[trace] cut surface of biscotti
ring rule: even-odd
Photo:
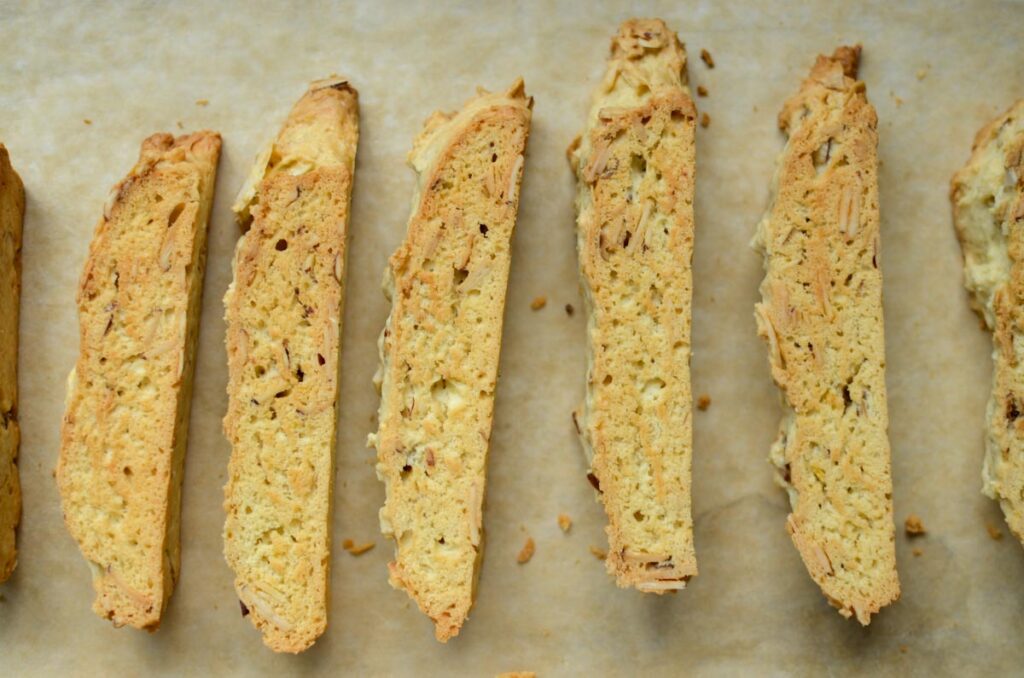
[[[767,342],[772,376],[781,390],[787,411],[770,454],[778,482],[787,490],[792,508],[786,526],[813,580],[842,615],[868,624],[872,615],[899,597],[899,585],[895,563],[882,304],[882,278],[879,266],[879,227],[876,114],[866,97],[864,84],[856,80],[860,48],[841,47],[830,57],[820,56],[798,93],[785,102],[778,123],[788,139],[777,165],[771,205],[757,228],[754,246],[763,253],[766,273],[755,313],[759,335]]]
[[[692,402],[690,379],[692,260],[694,236],[695,108],[688,89],[685,48],[661,20],[632,20],[624,22],[613,41],[607,71],[595,94],[584,134],[570,148],[570,161],[577,176],[577,241],[581,281],[588,314],[588,369],[585,405],[574,418],[590,464],[589,476],[608,515],[609,548],[606,566],[619,585],[657,594],[684,588],[687,580],[697,574],[691,508]]]
[[[378,454],[377,475],[385,484],[386,502],[380,512],[381,530],[396,543],[395,558],[389,565],[391,585],[404,590],[435,623],[435,636],[443,642],[458,633],[472,605],[483,546],[482,521],[486,461],[491,429],[511,247],[532,106],[520,79],[505,93],[482,92],[455,114],[434,113],[416,140],[409,161],[420,176],[405,240],[390,260],[384,289],[393,306],[379,342],[381,365],[376,380],[381,391],[378,433],[369,437]]]
[[[180,562],[180,500],[205,257],[207,228],[221,143],[219,134],[205,131],[175,138],[168,134],[155,134],[144,141],[138,162],[129,175],[114,188],[95,233],[80,282],[77,299],[80,327],[80,356],[69,378],[57,476],[65,522],[92,569],[97,596],[92,609],[115,624],[155,630],[178,577]]]
[[[310,647],[326,628],[329,590],[332,497],[339,388],[339,342],[345,283],[348,222],[358,134],[358,93],[343,77],[314,82],[295,105],[275,141],[260,157],[234,208],[241,224],[250,226],[236,246],[233,281],[225,297],[229,367],[228,408],[223,427],[232,447],[225,497],[224,555],[235,574],[235,587],[244,612],[262,633],[265,645],[278,652],[298,652]]]
[[[0,143],[0,584],[8,579],[17,565],[16,530],[21,516],[21,494],[17,461],[20,437],[17,413],[18,394],[17,379],[18,340],[22,229],[25,206],[25,194],[21,180],[12,167],[6,147]]]
[[[980,130],[976,137],[970,161],[953,177],[951,194],[955,228],[963,250],[966,286],[971,296],[972,304],[993,334],[994,377],[987,413],[986,450],[983,468],[983,492],[999,501],[1009,526],[1018,539],[1024,541],[1024,368],[1024,100],[1019,100],[1007,111]]]

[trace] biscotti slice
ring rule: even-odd
[[[17,415],[17,371],[22,229],[25,206],[25,194],[21,180],[12,167],[6,147],[0,143],[0,584],[8,579],[17,564],[16,531],[21,516],[21,495],[17,462],[20,437]]]
[[[294,106],[275,141],[259,159],[234,208],[242,227],[249,227],[236,246],[233,281],[225,297],[229,365],[228,408],[223,427],[232,447],[225,497],[224,555],[235,574],[235,587],[244,612],[262,633],[265,645],[278,652],[299,652],[311,646],[326,628],[331,554],[331,514],[339,388],[339,342],[345,284],[348,222],[358,134],[358,95],[345,79],[334,77],[315,82]]]
[[[219,134],[205,131],[175,138],[168,134],[155,134],[144,141],[138,162],[129,175],[113,189],[92,241],[76,299],[80,322],[80,356],[69,378],[57,476],[65,522],[92,569],[96,596],[93,611],[116,624],[155,631],[177,580],[180,566],[180,500],[205,257],[207,228],[221,143]]]
[[[389,564],[391,585],[405,591],[434,622],[437,640],[446,641],[458,633],[472,605],[483,548],[482,521],[486,461],[492,421],[512,235],[516,217],[532,104],[520,79],[505,93],[492,94],[482,91],[455,114],[434,113],[414,143],[409,162],[420,176],[405,240],[389,261],[384,292],[393,305],[379,342],[381,365],[375,380],[381,392],[378,433],[369,437],[378,454],[377,475],[385,484],[386,502],[380,512],[381,531],[396,542],[395,561]]]
[[[993,334],[994,379],[987,414],[986,451],[983,468],[983,492],[1000,502],[1009,527],[1024,542],[1024,366],[1024,100],[1019,100],[1005,113],[982,128],[976,137],[970,161],[953,177],[951,195],[955,228],[963,250],[966,286],[971,296],[972,304]]]
[[[588,369],[585,406],[574,417],[590,466],[589,476],[608,515],[609,552],[605,565],[619,585],[657,594],[684,588],[687,580],[697,574],[691,510],[692,405],[690,378],[692,259],[694,236],[695,108],[688,89],[685,48],[661,20],[626,20],[613,40],[606,75],[595,93],[585,132],[569,149],[570,162],[577,176],[577,238],[580,272],[588,319]]]
[[[895,564],[882,305],[882,277],[879,268],[879,226],[876,113],[867,100],[864,84],[856,80],[860,47],[839,47],[831,57],[820,56],[798,93],[785,103],[778,124],[789,139],[778,161],[770,207],[758,226],[753,245],[763,253],[766,272],[755,313],[759,334],[768,343],[771,374],[781,390],[788,411],[770,454],[778,482],[787,490],[792,508],[786,526],[812,578],[844,617],[855,616],[865,626],[881,608],[899,598],[899,584]]]

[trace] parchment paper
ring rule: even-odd
[[[17,3],[0,0],[0,134],[27,186],[21,368],[23,520],[19,569],[0,591],[0,673],[5,675],[296,674],[488,676],[504,670],[534,670],[540,675],[943,674],[1015,673],[1024,665],[1024,551],[1006,530],[996,504],[980,494],[983,419],[990,378],[989,340],[968,308],[947,197],[949,176],[967,159],[974,131],[1024,93],[1024,6],[1019,3],[720,3],[701,1],[599,6],[595,3],[295,3]],[[617,24],[632,15],[663,17],[688,45],[691,81],[710,90],[696,102],[712,119],[698,134],[693,389],[712,398],[709,411],[695,412],[694,499],[699,576],[678,596],[653,597],[616,588],[588,547],[605,547],[604,516],[589,486],[568,413],[582,396],[584,323],[576,279],[571,178],[563,150],[579,129]],[[880,117],[880,174],[891,430],[902,598],[865,629],[833,612],[809,578],[783,528],[788,505],[765,458],[781,412],[752,316],[762,264],[747,244],[766,201],[773,162],[782,142],[774,117],[820,53],[855,40],[865,44],[862,73]],[[302,656],[273,656],[240,613],[221,551],[222,491],[229,448],[221,432],[226,380],[222,300],[237,232],[228,208],[252,159],[311,80],[335,72],[349,75],[360,93],[362,116],[344,329],[331,614],[328,632]],[[430,622],[385,581],[391,546],[378,535],[377,512],[383,497],[364,438],[375,426],[375,340],[389,309],[378,287],[387,258],[403,236],[414,177],[404,160],[422,121],[434,108],[455,109],[479,86],[503,88],[521,74],[536,102],[512,265],[485,517],[488,542],[477,603],[460,637],[445,646],[434,641]],[[112,627],[89,611],[93,595],[88,569],[63,525],[54,480],[65,377],[77,356],[76,283],[108,190],[132,165],[146,134],[213,128],[225,136],[212,223],[184,496],[182,576],[161,629],[154,635]],[[911,511],[921,516],[929,534],[909,542],[901,523]],[[340,548],[343,538],[378,545],[357,558]],[[528,535],[537,541],[533,561],[519,566],[515,557]],[[555,523],[562,511],[575,521],[567,535]],[[697,58],[702,47],[715,57],[712,71]],[[542,294],[548,307],[532,312],[529,302]],[[1005,537],[992,540],[985,526],[997,526]]]

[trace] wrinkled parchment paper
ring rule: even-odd
[[[1019,671],[1024,661],[1024,551],[1006,530],[997,505],[980,494],[983,416],[990,380],[989,339],[967,307],[947,196],[949,177],[967,159],[974,131],[1024,93],[1024,5],[1017,3],[792,3],[638,2],[619,8],[588,3],[295,3],[23,3],[0,0],[0,135],[28,189],[20,366],[24,512],[19,569],[0,590],[0,671],[5,675],[289,675],[489,675],[516,669],[554,675],[801,674],[971,674]],[[699,576],[678,596],[653,597],[616,588],[588,547],[605,547],[603,512],[593,497],[568,414],[584,392],[584,323],[575,272],[573,186],[563,150],[580,128],[617,24],[632,15],[662,16],[690,49],[690,80],[710,91],[696,102],[712,123],[698,132],[693,385],[713,400],[707,412],[695,412],[694,499]],[[752,316],[762,264],[748,246],[782,141],[774,117],[819,53],[855,40],[865,44],[861,76],[878,111],[889,397],[902,599],[864,629],[834,613],[809,579],[784,529],[787,499],[773,484],[766,456],[781,412]],[[298,657],[272,655],[240,612],[221,552],[222,492],[229,449],[219,424],[226,407],[223,306],[237,230],[228,209],[252,159],[311,80],[335,72],[350,76],[360,93],[362,115],[344,328],[331,613],[328,631],[311,650]],[[383,497],[364,438],[375,426],[375,340],[389,309],[379,290],[382,269],[404,233],[414,176],[404,160],[420,124],[434,108],[455,109],[479,86],[503,88],[521,74],[536,102],[512,266],[485,515],[488,544],[476,606],[461,635],[446,646],[435,643],[429,621],[386,582],[391,546],[379,537],[376,516]],[[92,614],[89,570],[63,526],[54,480],[65,377],[78,354],[74,290],[107,191],[131,166],[146,134],[207,127],[221,131],[225,142],[214,206],[184,496],[182,576],[161,629],[154,635],[112,627]],[[920,515],[929,533],[910,542],[901,527],[909,512]],[[340,548],[344,538],[378,545],[358,558]],[[538,545],[529,564],[515,563],[527,535]],[[555,522],[563,511],[575,521],[568,535]],[[696,58],[703,47],[715,57],[713,71]],[[533,312],[530,301],[543,294],[548,306]],[[1003,530],[1001,541],[989,537],[987,524]]]

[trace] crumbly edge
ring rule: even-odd
[[[423,215],[435,210],[435,185],[460,143],[470,144],[477,130],[488,121],[511,116],[522,121],[521,137],[509,178],[505,179],[489,174],[482,178],[490,196],[503,195],[500,220],[506,221],[509,239],[515,222],[532,101],[526,94],[520,78],[504,93],[491,94],[482,89],[456,113],[435,113],[428,119],[413,145],[409,160],[418,178],[405,240],[391,258],[384,280],[384,293],[393,305],[378,342],[380,365],[374,381],[381,395],[378,432],[369,436],[368,445],[378,450],[377,474],[385,485],[386,501],[380,512],[381,533],[395,541],[395,560],[388,565],[392,587],[405,590],[423,612],[434,621],[436,638],[443,643],[458,634],[474,599],[484,544],[482,521],[485,479],[481,473],[467,502],[468,533],[474,556],[468,590],[456,596],[459,600],[451,607],[438,602],[439,592],[416,587],[412,580],[416,575],[405,564],[410,557],[389,516],[397,509],[392,474],[393,454],[398,448],[395,441],[403,439],[404,422],[394,421],[406,409],[391,400],[403,395],[394,383],[392,355],[400,350],[393,338],[396,320],[412,313],[425,317],[431,317],[430,309],[414,309],[404,302],[404,294],[396,293],[396,277],[414,253],[422,254],[425,247],[438,247],[430,232],[437,224],[426,224]],[[486,420],[478,422],[484,445],[482,461],[485,469],[493,403],[493,387],[488,394],[481,393],[479,397],[485,400]],[[496,381],[504,291],[502,286],[500,308],[491,309],[497,314],[496,330],[499,338],[493,355],[480,356]],[[468,273],[459,285],[468,289],[481,283],[481,274]],[[446,463],[445,458],[435,459],[432,452],[423,452],[424,463]],[[504,265],[503,279],[508,279],[507,253],[505,262],[491,262],[497,269]],[[438,401],[448,398],[448,391],[442,378]],[[405,270],[403,280],[409,280],[411,274]],[[452,395],[461,402],[466,402],[465,397]]]
[[[588,320],[586,400],[574,419],[590,466],[588,474],[608,515],[609,556],[605,565],[620,586],[661,594],[683,588],[688,579],[697,574],[691,510],[692,398],[689,381],[691,280],[690,263],[693,246],[694,135],[696,112],[687,86],[686,49],[661,20],[626,20],[613,40],[606,74],[595,92],[585,132],[569,148],[569,159],[577,178],[577,232],[581,282]],[[646,335],[632,340],[651,345],[651,361],[642,388],[632,389],[620,382],[634,378],[613,355],[621,348],[595,350],[594,346],[622,342],[615,334],[624,325]],[[636,441],[617,442],[608,430],[610,424],[637,421]],[[636,489],[612,472],[624,456],[634,460]],[[646,308],[640,318],[632,319],[621,302]],[[642,289],[629,297],[619,287],[626,282]],[[655,257],[668,252],[671,265]],[[676,141],[677,129],[682,131],[683,142]],[[620,267],[628,279],[620,282]]]
[[[798,93],[785,103],[778,122],[788,139],[773,176],[770,205],[752,243],[764,255],[766,275],[755,315],[760,336],[767,342],[773,378],[782,391],[786,413],[770,455],[778,483],[787,490],[793,510],[786,526],[811,576],[840,613],[868,625],[871,616],[900,596],[896,571],[884,369],[884,347],[881,308],[881,275],[878,269],[878,230],[875,113],[867,102],[864,85],[856,80],[860,47],[841,47],[830,57],[820,56]],[[853,302],[848,315],[865,321],[855,338],[836,336],[837,309],[866,294],[871,307]],[[785,267],[783,249],[791,237],[798,237],[807,265]],[[786,280],[816,273],[801,292],[793,292]],[[848,365],[859,341],[869,344],[857,368]],[[852,272],[838,287],[833,269],[852,263]],[[834,495],[837,485],[846,485],[850,497]],[[862,506],[852,518],[848,510],[854,501]],[[834,382],[842,377],[848,379],[837,393]],[[857,440],[855,449],[847,445],[847,437]]]
[[[219,133],[203,131],[175,138],[169,134],[156,134],[144,140],[138,161],[126,178],[113,188],[95,233],[79,286],[78,300],[80,323],[81,355],[67,382],[66,408],[61,437],[61,451],[56,474],[67,526],[89,564],[97,596],[92,610],[118,627],[126,625],[150,631],[156,630],[178,577],[180,565],[180,517],[181,485],[188,427],[195,351],[206,253],[206,235],[221,145]],[[160,360],[180,346],[174,418],[170,422],[154,422],[154,430],[166,430],[169,453],[165,495],[154,500],[162,505],[163,542],[159,550],[143,554],[143,563],[158,582],[150,596],[134,587],[125,574],[112,566],[104,554],[85,547],[88,535],[77,532],[76,522],[68,519],[69,513],[82,507],[69,505],[77,484],[69,469],[84,442],[75,419],[83,399],[78,386],[81,379],[90,380],[90,352],[97,338],[91,335],[95,328],[87,314],[87,297],[104,284],[93,281],[94,269],[110,239],[113,225],[148,183],[179,175],[189,171],[198,193],[191,227],[194,231],[188,262],[183,261],[175,238],[169,236],[153,262],[161,269],[182,276],[187,292],[180,344],[149,346],[139,355]],[[168,218],[168,232],[179,230],[178,220],[188,206],[184,199]],[[132,483],[130,475],[111,481],[110,468],[120,471],[120,461],[110,458],[106,480],[115,489],[118,483]],[[114,324],[114,314],[123,311],[115,304],[110,307],[110,317],[104,335]],[[153,210],[155,219],[177,201],[167,200],[167,204]],[[145,329],[136,327],[129,330],[141,334]],[[90,470],[94,474],[102,469],[93,466]]]
[[[225,296],[230,379],[228,388],[229,408],[224,421],[225,434],[232,443],[229,479],[225,487],[225,556],[235,575],[235,590],[250,620],[261,632],[265,645],[276,652],[297,653],[309,648],[327,627],[331,554],[330,518],[333,514],[334,453],[340,404],[340,341],[345,294],[348,248],[346,243],[358,136],[358,94],[346,78],[333,76],[312,83],[305,94],[295,105],[275,139],[261,151],[232,209],[245,232],[238,241],[233,262],[233,280]],[[345,211],[335,245],[341,250],[334,262],[333,275],[338,287],[338,307],[330,310],[318,360],[322,357],[328,369],[333,366],[332,420],[328,450],[330,457],[324,514],[326,523],[324,551],[302,556],[312,562],[323,563],[319,575],[311,583],[315,590],[302,592],[320,601],[314,618],[289,619],[289,596],[274,587],[248,580],[244,575],[244,553],[231,537],[232,530],[245,520],[234,508],[243,501],[234,487],[234,480],[251,451],[235,440],[245,404],[237,401],[244,372],[254,351],[252,332],[257,332],[242,321],[240,305],[255,274],[261,239],[274,246],[276,237],[267,231],[288,207],[272,201],[276,192],[295,190],[296,202],[303,191],[320,191],[322,183],[344,192]],[[296,384],[287,383],[288,399]],[[289,562],[301,556],[290,554]]]
[[[0,584],[8,579],[17,565],[16,533],[21,515],[21,496],[17,460],[20,437],[17,408],[18,401],[17,376],[19,310],[21,280],[21,261],[22,227],[25,209],[25,192],[20,178],[11,165],[7,149],[0,143],[0,237],[4,238],[0,246],[0,293],[6,296],[0,302],[0,353],[3,357],[3,363],[0,367]]]
[[[977,134],[969,161],[951,180],[951,197],[954,225],[964,256],[964,284],[969,293],[972,306],[993,333],[993,382],[986,415],[985,455],[982,472],[983,493],[999,501],[1009,526],[1019,540],[1024,541],[1024,434],[1024,422],[1020,418],[1024,405],[1024,317],[1020,308],[1024,295],[1024,100],[1019,100],[1004,113],[982,128]]]

